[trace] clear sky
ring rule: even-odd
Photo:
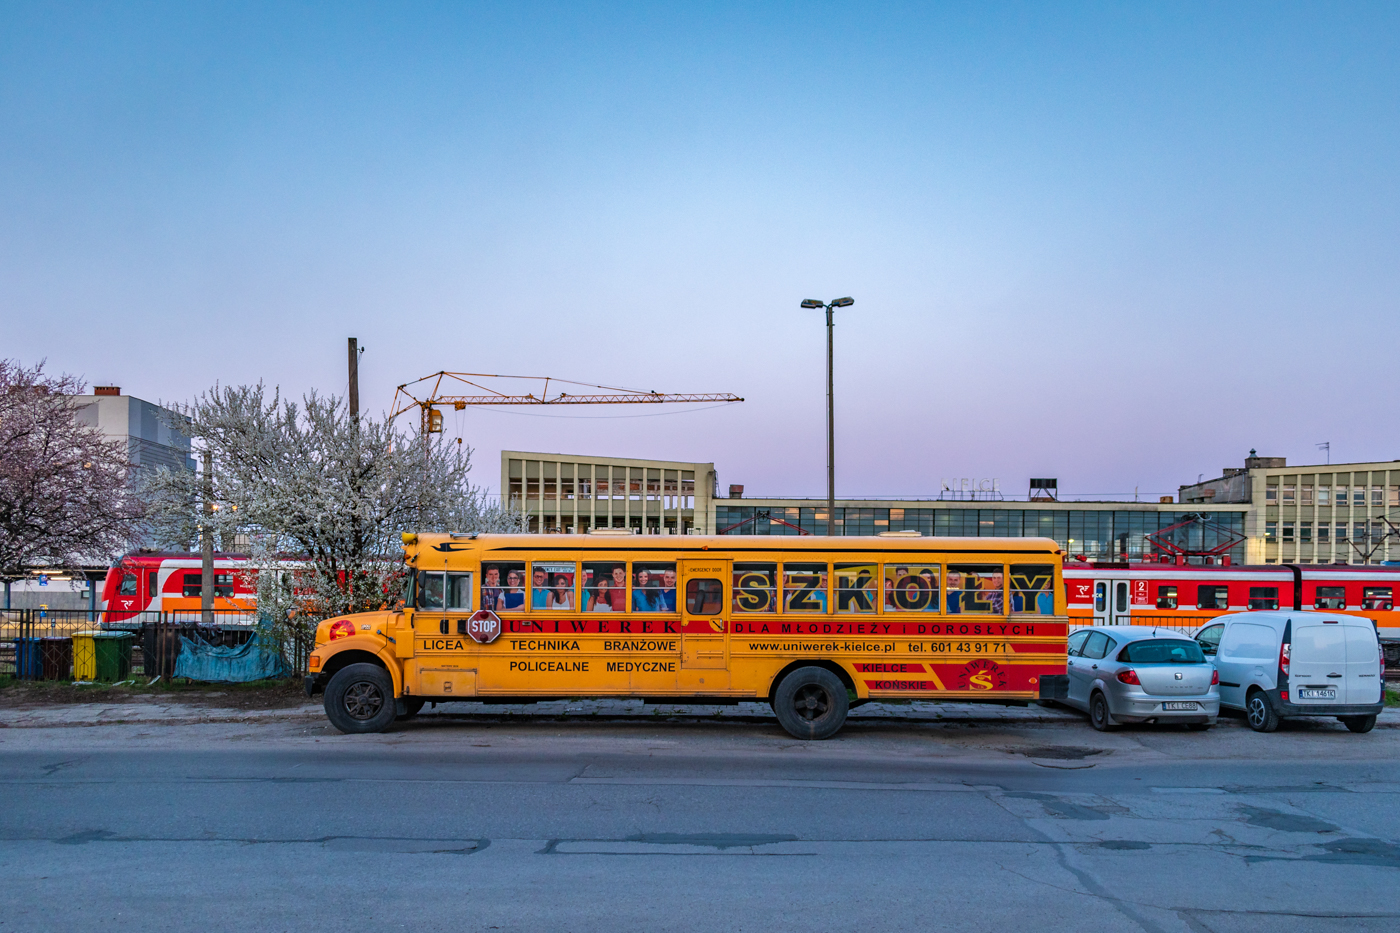
[[[746,404],[639,419],[652,408],[449,412],[446,427],[477,448],[479,481],[496,486],[500,448],[717,462],[720,479],[768,496],[824,494],[824,327],[800,299],[854,296],[837,331],[838,495],[936,495],[941,477],[995,477],[1021,495],[1028,476],[1057,476],[1065,493],[1162,494],[1258,452],[1320,463],[1316,442],[1331,441],[1333,461],[1396,458],[1399,217],[1400,8],[1393,4],[741,3],[13,4],[0,5],[0,355],[37,360],[152,400],[182,400],[217,381],[344,392],[346,336],[361,338],[363,407],[387,409],[396,385],[440,369],[537,374],[664,391],[736,391]]]

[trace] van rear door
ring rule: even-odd
[[[1293,618],[1290,682],[1291,701],[1301,706],[1345,704],[1347,700],[1347,643],[1345,626],[1335,618],[1326,621],[1322,618],[1304,616]]]
[[[1354,705],[1381,703],[1381,681],[1379,648],[1377,635],[1369,620],[1352,617],[1343,621],[1347,661],[1345,675],[1346,703]]]

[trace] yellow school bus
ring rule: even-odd
[[[432,702],[490,699],[501,703],[584,696],[621,696],[705,702],[767,701],[788,733],[804,739],[825,739],[841,728],[850,705],[877,699],[934,699],[1026,703],[1065,675],[1067,622],[1061,552],[1052,539],[922,538],[907,532],[868,537],[642,536],[596,533],[583,535],[403,535],[410,580],[402,609],[332,618],[319,625],[306,683],[309,696],[323,691],[329,721],[344,732],[381,731]]]

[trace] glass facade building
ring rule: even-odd
[[[1181,522],[1205,510],[1145,508],[1090,508],[1042,507],[1026,504],[1016,508],[837,506],[835,518],[838,535],[871,535],[887,531],[913,530],[927,536],[1002,537],[1036,536],[1053,538],[1068,555],[1107,561],[1140,560],[1156,550],[1145,536]],[[826,534],[826,506],[749,504],[716,499],[716,528],[719,533],[742,534],[798,535],[803,531]],[[1243,536],[1245,510],[1226,511],[1213,509],[1206,514],[1211,523],[1194,523],[1172,534],[1175,542],[1189,550],[1202,550],[1224,542],[1230,532]],[[1232,563],[1243,562],[1246,553],[1242,542],[1228,550]]]

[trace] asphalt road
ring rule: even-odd
[[[1203,735],[1138,727],[1102,737],[1082,725],[860,724],[828,743],[800,743],[767,726],[687,721],[638,725],[540,722],[486,725],[437,717],[384,736],[343,738],[320,723],[0,730],[0,866],[4,866],[0,930],[177,930],[651,931],[910,930],[1389,931],[1400,921],[1400,728],[1354,736],[1334,724],[1295,727],[1264,737],[1232,724]]]

